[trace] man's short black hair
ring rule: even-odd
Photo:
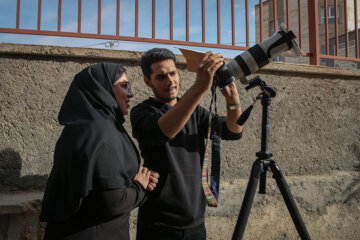
[[[176,63],[176,58],[173,52],[172,53],[169,49],[163,48],[152,48],[143,54],[141,58],[141,63],[140,63],[143,74],[143,75],[149,79],[152,73],[151,66],[153,63],[164,60],[171,59]]]

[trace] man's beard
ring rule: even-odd
[[[160,100],[160,101],[165,103],[169,103],[173,100],[176,99],[177,96],[170,98],[165,98],[159,95],[155,89],[153,92],[155,97]]]
[[[168,103],[169,103],[175,99],[177,99],[178,94],[176,94],[176,96],[169,98],[162,97],[159,93],[158,95],[158,91],[151,83],[152,87],[152,88],[155,98],[161,101],[161,102]],[[180,88],[180,85],[179,86]]]

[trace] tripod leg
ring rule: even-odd
[[[287,183],[278,165],[275,161],[271,161],[270,166],[271,170],[279,188],[291,216],[297,230],[302,240],[309,240],[311,239],[309,234],[303,221],[292,195],[290,191]]]
[[[261,172],[263,168],[263,164],[262,161],[256,160],[258,161],[255,161],[252,167],[251,173],[244,197],[240,212],[238,218],[233,235],[232,240],[241,240],[243,236],[247,222],[250,211],[254,198],[258,183],[260,175]]]

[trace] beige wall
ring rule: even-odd
[[[360,212],[359,206],[360,194],[360,117],[360,71],[292,64],[271,63],[257,73],[271,86],[277,89],[277,96],[273,98],[270,107],[270,126],[269,149],[274,155],[273,159],[279,164],[287,180],[312,239],[357,239],[360,234],[359,224]],[[79,71],[90,64],[102,61],[121,62],[126,68],[135,93],[132,106],[147,98],[152,92],[143,84],[141,71],[138,65],[141,52],[134,52],[78,48],[0,44],[0,230],[0,239],[10,236],[18,236],[22,239],[36,239],[42,230],[33,220],[38,213],[39,201],[51,167],[54,146],[62,128],[57,124],[57,115],[63,99],[74,75]],[[256,160],[255,155],[260,149],[261,106],[258,102],[245,126],[243,139],[233,142],[222,141],[222,177],[219,208],[207,209],[208,240],[231,239],[246,187],[252,163]],[[256,194],[253,206],[245,233],[244,239],[297,239],[297,233],[278,189],[269,171],[267,185],[267,195]],[[181,94],[195,81],[195,73],[187,73],[184,59],[179,55],[178,67],[181,77]],[[252,103],[251,98],[259,93],[257,88],[247,93],[242,85],[237,82],[243,110]],[[218,96],[218,108],[220,113],[225,115],[225,103],[221,96]],[[203,106],[208,107],[210,99],[209,93],[202,102]],[[136,221],[136,212],[133,212],[132,222]],[[128,119],[125,127],[131,132]],[[23,197],[26,192],[34,197]],[[134,224],[131,233],[134,238]]]

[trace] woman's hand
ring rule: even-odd
[[[158,173],[150,170],[148,168],[141,166],[140,166],[139,170],[134,179],[134,181],[138,181],[144,188],[150,191],[154,190],[158,182],[158,178],[160,177]]]
[[[149,170],[151,172],[148,187],[147,185],[147,190],[151,191],[154,190],[158,182],[158,178],[160,177],[159,173]]]
[[[139,182],[146,190],[149,183],[151,172],[146,167],[140,166],[138,173],[135,176],[134,181],[135,181]]]

